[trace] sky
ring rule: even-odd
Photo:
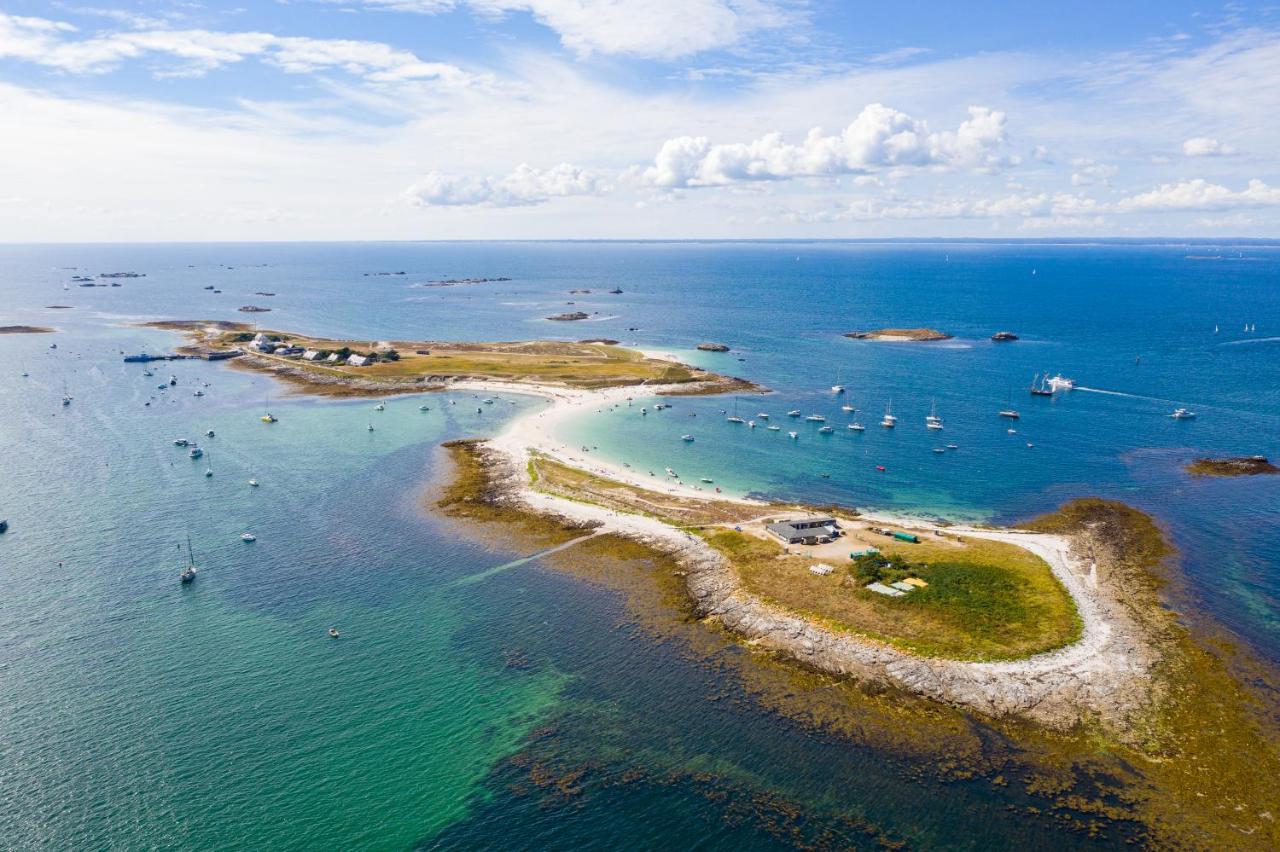
[[[0,242],[248,240],[1008,237],[1280,237],[1280,4],[1181,0],[1053,3],[819,0],[0,0]]]

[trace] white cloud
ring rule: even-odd
[[[1110,180],[1118,171],[1118,167],[1113,165],[1100,163],[1088,158],[1076,158],[1071,161],[1071,165],[1076,169],[1071,176],[1071,182],[1073,186],[1087,186],[1098,184],[1109,186]]]
[[[777,0],[363,0],[364,6],[395,11],[435,14],[465,5],[481,15],[500,16],[510,13],[526,13],[558,34],[564,46],[580,56],[602,53],[669,59],[734,45],[753,32],[783,26],[795,19]]]
[[[473,177],[431,172],[404,192],[405,199],[414,205],[424,207],[452,206],[511,207],[538,205],[557,197],[601,195],[610,189],[606,182],[583,169],[567,163],[562,163],[552,169],[541,170],[522,164],[506,177]]]
[[[373,83],[428,81],[455,89],[485,80],[450,64],[423,61],[414,54],[379,42],[278,36],[268,33],[157,29],[110,33],[82,39],[69,38],[77,29],[69,24],[40,18],[20,17],[0,13],[0,58],[16,58],[73,74],[99,74],[111,71],[127,60],[159,55],[175,63],[156,72],[160,76],[200,76],[212,70],[254,57],[289,73],[310,73],[323,70],[340,70]]]
[[[652,186],[670,188],[721,186],[750,181],[770,181],[866,173],[880,169],[899,167],[937,167],[986,171],[1001,167],[1009,161],[999,153],[1005,144],[1005,114],[983,107],[969,107],[970,118],[953,131],[930,133],[925,122],[880,104],[870,104],[837,136],[824,136],[819,128],[812,129],[799,145],[784,142],[780,133],[772,132],[749,143],[711,144],[706,137],[682,136],[665,141],[651,166],[640,172],[641,181]]]
[[[1222,185],[1210,183],[1203,179],[1195,179],[1173,184],[1164,184],[1148,192],[1122,199],[1116,207],[1124,212],[1147,211],[1212,210],[1280,205],[1280,188],[1274,188],[1257,179],[1250,180],[1245,189],[1233,191]]]
[[[1203,137],[1193,137],[1183,142],[1182,149],[1184,156],[1191,157],[1201,157],[1230,156],[1235,154],[1236,150],[1232,145],[1221,143],[1217,138]]]

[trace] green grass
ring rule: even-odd
[[[943,543],[885,545],[884,551],[901,552],[911,562],[914,574],[930,584],[896,599],[865,590],[849,571],[850,563],[836,564],[837,572],[823,578],[807,571],[814,558],[785,555],[778,544],[729,530],[715,530],[704,536],[711,545],[725,554],[738,572],[745,589],[781,607],[801,614],[830,628],[867,636],[925,656],[970,660],[1005,660],[1022,658],[1066,645],[1080,637],[1081,626],[1073,601],[1041,558],[1012,544],[973,539],[962,545]]]

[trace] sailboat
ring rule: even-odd
[[[740,424],[746,421],[737,414],[738,399],[735,396],[734,401],[734,411],[732,415],[727,418],[727,422]]]
[[[840,382],[840,374],[838,370],[837,375],[836,383],[831,386],[831,392],[834,394],[843,394],[845,391],[845,387]]]
[[[930,414],[926,416],[926,428],[932,430],[940,430],[944,429],[942,420],[936,414],[936,401],[931,401],[931,410]]]
[[[1030,388],[1030,394],[1034,396],[1053,396],[1056,389],[1045,386],[1045,378],[1047,375],[1036,374],[1033,378]]]
[[[1010,388],[1008,399],[1008,406],[999,412],[999,416],[1002,417],[1012,419],[1019,419],[1020,415],[1018,411],[1012,408],[1011,403],[1012,388]]]
[[[856,409],[853,410],[854,416],[854,420],[847,427],[849,430],[857,432],[864,432],[866,427],[861,424],[857,419],[856,414]]]
[[[211,466],[211,459],[206,461],[207,466],[204,475],[206,478],[213,477],[213,472]]]
[[[895,428],[897,419],[891,412],[891,401],[886,406],[886,412],[879,425],[885,428]]]
[[[183,584],[189,584],[195,580],[197,573],[197,569],[194,562],[189,534],[187,537],[188,553],[188,558],[187,563],[179,575],[180,582]]]
[[[73,399],[73,397],[69,393],[66,386],[66,384],[64,381],[63,386],[62,406],[69,406]]]

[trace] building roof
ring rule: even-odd
[[[833,518],[806,518],[775,522],[766,526],[767,530],[783,539],[802,538],[825,534],[829,534],[838,528],[838,522]]]

